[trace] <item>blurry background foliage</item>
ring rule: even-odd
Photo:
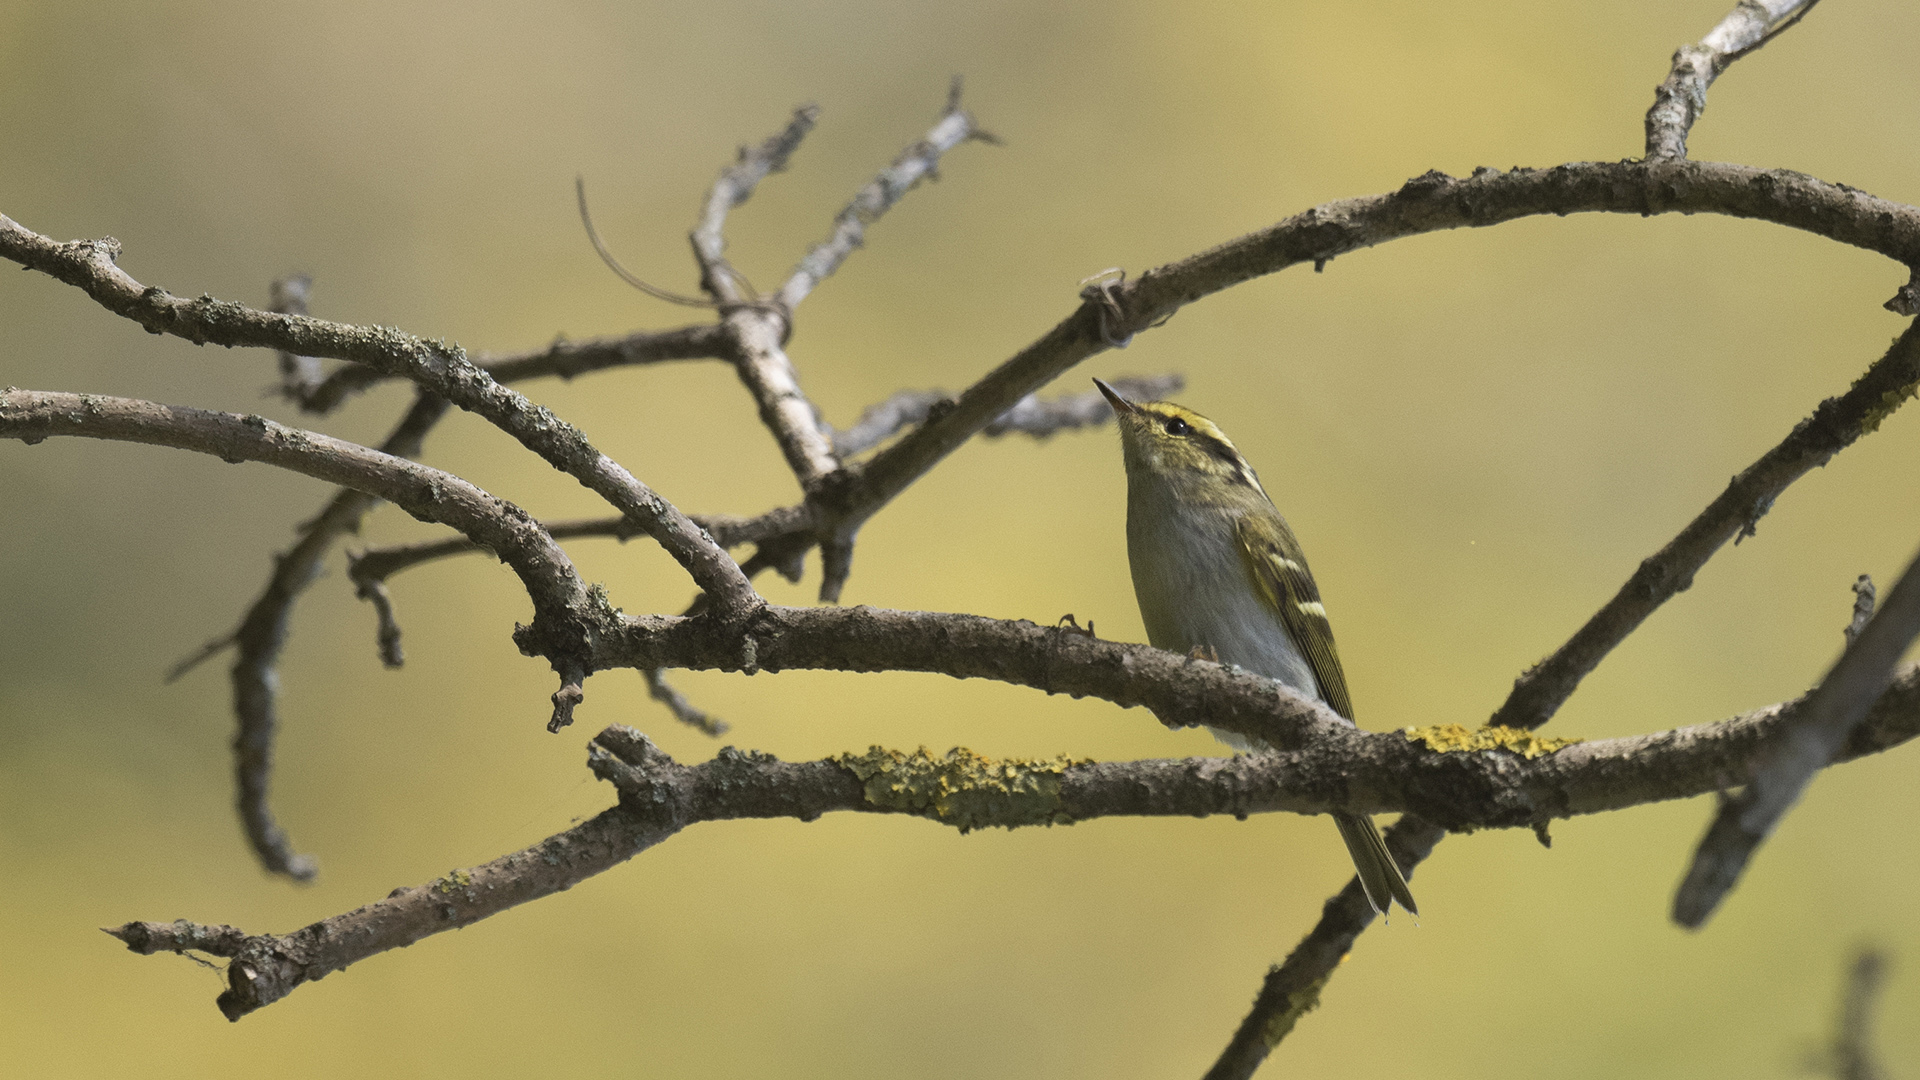
[[[636,723],[685,761],[718,748],[650,704],[633,672],[596,676],[580,723],[556,738],[542,730],[553,676],[507,639],[529,605],[504,567],[453,559],[396,579],[410,666],[379,668],[370,614],[335,569],[300,605],[286,664],[276,810],[323,876],[299,889],[258,871],[233,819],[223,665],[162,688],[167,664],[236,621],[296,523],[328,494],[310,479],[158,449],[57,440],[0,446],[0,1052],[16,1076],[345,1076],[1189,1076],[1213,1060],[1259,983],[1350,872],[1330,829],[1302,818],[1124,821],[965,837],[921,821],[853,816],[703,826],[572,892],[355,967],[235,1026],[212,1008],[220,978],[183,960],[133,958],[95,926],[178,916],[283,931],[531,842],[612,801],[583,769],[585,738],[607,722]],[[1681,3],[774,3],[0,2],[0,210],[53,237],[119,236],[141,281],[263,305],[272,276],[310,271],[316,314],[505,349],[685,320],[615,281],[582,240],[569,185],[584,172],[608,239],[639,274],[692,290],[685,231],[718,167],[806,100],[826,111],[795,163],[731,219],[736,264],[773,285],[855,189],[936,117],[952,71],[1005,149],[964,146],[803,309],[791,351],[816,402],[840,425],[897,387],[961,387],[1070,311],[1082,276],[1176,258],[1331,198],[1384,191],[1423,171],[1639,156],[1642,116],[1672,52],[1723,17],[1728,0]],[[1881,353],[1901,322],[1878,306],[1902,278],[1885,259],[1757,222],[1589,216],[1414,238],[1232,289],[1064,378],[1173,370],[1255,462],[1314,558],[1365,726],[1474,722],[1727,481]],[[1789,1074],[1828,1026],[1849,946],[1872,938],[1895,951],[1882,1048],[1897,1070],[1919,1060],[1920,934],[1912,918],[1916,751],[1909,747],[1823,775],[1703,934],[1667,924],[1669,894],[1710,811],[1705,799],[1556,824],[1551,852],[1522,830],[1455,838],[1418,875],[1425,920],[1374,928],[1267,1071],[1297,1077],[1747,1077]],[[1785,494],[1753,539],[1724,553],[1589,680],[1549,733],[1603,737],[1716,719],[1802,692],[1837,654],[1857,573],[1890,581],[1920,541],[1920,414],[1911,408]],[[970,444],[865,529],[847,602],[1051,620],[1071,611],[1109,637],[1142,641],[1125,564],[1120,456],[1107,431]],[[1918,8],[1885,0],[1827,5],[1715,87],[1692,154],[1799,171],[1920,202]],[[1106,758],[1222,753],[1203,732],[1165,732],[1146,712],[925,675],[679,675],[680,686],[735,725],[729,741],[798,759],[880,744]],[[752,512],[793,499],[793,484],[730,370],[701,361],[527,387],[690,512]],[[41,275],[0,274],[0,382],[299,417],[267,398],[272,357],[154,338]],[[457,416],[430,440],[426,458],[551,517],[604,513],[594,498],[482,424]],[[689,582],[652,544],[584,541],[575,556],[630,611],[679,609]],[[325,424],[348,438],[377,439],[406,395],[390,385]],[[428,534],[390,508],[370,521],[370,543]],[[810,603],[818,569],[805,583],[764,583],[776,601]]]

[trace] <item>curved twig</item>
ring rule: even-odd
[[[627,284],[646,295],[677,305],[712,309],[721,306],[718,300],[687,296],[652,285],[631,272],[613,255],[600,236],[593,222],[584,186],[584,177],[576,175],[576,196],[579,215],[592,247],[605,265]]]
[[[573,476],[635,521],[663,546],[715,600],[717,613],[732,618],[752,611],[762,602],[732,560],[676,508],[590,444],[581,431],[501,384],[472,363],[458,346],[422,339],[395,329],[362,327],[305,317],[264,312],[205,296],[189,301],[141,284],[114,265],[120,246],[114,241],[53,242],[0,215],[0,254],[80,288],[105,307],[157,333],[169,333],[197,343],[274,348],[303,355],[353,360],[410,380],[499,427],[561,471]]]
[[[541,631],[521,633],[522,641],[540,643],[571,642],[578,648],[598,636],[610,609],[581,581],[565,553],[530,515],[453,474],[319,433],[289,428],[265,418],[163,405],[138,399],[10,389],[0,393],[0,436],[33,444],[51,436],[73,436],[159,445],[214,455],[231,462],[258,461],[353,489],[396,504],[417,518],[451,526],[493,551],[518,574],[532,601]],[[556,664],[581,665],[591,653],[572,651],[556,655]]]
[[[230,673],[236,724],[234,740],[237,808],[250,845],[267,869],[307,881],[318,871],[312,857],[295,854],[286,835],[274,819],[268,800],[277,723],[278,680],[276,667],[286,639],[293,603],[314,579],[327,552],[340,536],[357,530],[362,519],[378,503],[377,497],[352,488],[341,488],[318,515],[303,525],[298,542],[277,558],[265,588],[227,640],[238,648]],[[428,431],[447,410],[445,400],[422,392],[379,449],[396,458],[415,458]]]

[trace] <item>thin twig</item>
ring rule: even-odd
[[[281,379],[280,395],[305,410],[311,396],[325,379],[320,358],[300,356],[283,350],[276,352],[277,364]],[[270,286],[270,310],[282,314],[307,315],[312,279],[303,273],[276,279]]]
[[[690,236],[696,256],[703,269],[702,287],[719,300],[736,302],[749,298],[739,292],[739,277],[725,260],[724,224],[732,208],[748,200],[759,182],[770,174],[786,170],[790,158],[818,120],[819,106],[808,104],[795,109],[787,125],[756,148],[740,147],[736,163],[724,169],[709,191],[700,219]]]
[[[996,143],[1000,140],[980,129],[971,115],[960,107],[961,81],[957,75],[952,81],[945,110],[939,121],[922,139],[907,148],[871,182],[861,189],[835,218],[833,231],[827,240],[814,246],[794,269],[775,297],[786,310],[792,310],[864,243],[865,230],[924,179],[938,179],[937,165],[945,154],[968,140]]]
[[[1831,1043],[1811,1064],[1810,1071],[1831,1076],[1836,1080],[1887,1080],[1887,1073],[1880,1063],[1872,1035],[1873,1017],[1879,995],[1884,986],[1890,961],[1882,950],[1863,947],[1849,965],[1847,982]]]
[[[1019,433],[1042,439],[1058,432],[1102,426],[1113,414],[1097,392],[1084,392],[1045,400],[1030,396],[982,431],[988,438]],[[850,457],[939,412],[952,398],[943,391],[901,391],[864,411],[853,427],[834,435],[836,453]],[[804,505],[785,508],[752,518],[692,514],[690,518],[724,548],[789,539],[809,534],[816,524]],[[373,548],[351,555],[349,574],[354,582],[384,580],[421,563],[481,550],[462,536]],[[542,523],[556,540],[606,536],[625,541],[641,531],[621,516]],[[1110,382],[1133,400],[1154,400],[1176,392],[1183,386],[1183,377],[1174,374],[1150,377],[1118,377]]]
[[[758,406],[761,420],[771,432],[804,491],[810,492],[840,468],[840,458],[814,407],[800,388],[796,369],[783,349],[796,307],[863,242],[865,231],[923,179],[933,175],[943,154],[979,133],[970,115],[959,108],[959,83],[956,79],[945,112],[933,128],[858,192],[835,219],[833,234],[804,257],[768,305],[738,308],[727,315],[738,345],[736,370]],[[707,275],[716,298],[738,302],[743,299],[729,274]],[[735,183],[731,173],[724,174],[709,200],[709,208],[724,202],[720,185]],[[831,568],[822,587],[823,598],[838,595],[839,585]],[[826,544],[851,546],[851,534],[824,537]]]
[[[511,353],[478,355],[474,361],[502,384],[549,376],[571,379],[582,374],[618,367],[643,365],[683,359],[724,359],[730,355],[731,343],[723,327],[713,322],[654,332],[646,332],[574,342],[561,339],[540,349]],[[327,413],[355,394],[397,377],[363,364],[344,364],[327,377],[302,404],[310,412]]]
[[[312,857],[295,853],[285,833],[275,821],[267,801],[277,724],[277,661],[285,642],[293,603],[317,576],[321,560],[339,535],[356,531],[365,514],[378,504],[378,498],[343,487],[319,513],[300,527],[301,536],[293,547],[277,556],[266,586],[237,627],[178,662],[164,678],[170,684],[227,648],[237,646],[238,652],[231,674],[237,730],[234,741],[237,787],[236,804],[248,841],[266,870],[309,881],[318,869]],[[378,449],[396,457],[415,458],[426,434],[447,409],[444,400],[422,393]]]
[[[570,724],[595,639],[613,630],[614,611],[601,590],[587,588],[555,541],[524,511],[449,473],[314,432],[289,428],[264,418],[162,405],[134,399],[9,389],[0,396],[0,435],[34,444],[54,434],[161,445],[215,455],[229,461],[258,460],[391,501],[421,520],[451,525],[515,569],[536,609],[533,623],[515,628],[514,639],[525,654],[547,657],[562,680],[549,724],[550,730]],[[241,808],[265,807],[265,790],[247,791],[248,777],[266,778],[271,728],[257,746],[247,744],[249,717],[271,717],[272,697],[262,702],[236,701],[242,729],[236,738]],[[285,843],[284,837],[259,837],[250,819],[248,830],[263,851]],[[236,665],[236,698],[247,692]],[[297,876],[304,867],[294,862],[281,869]]]
[[[666,707],[675,719],[696,729],[709,736],[717,738],[727,733],[730,729],[729,725],[695,706],[679,691],[667,682],[663,670],[656,668],[643,671],[650,698]]]
[[[1819,770],[1834,760],[1888,685],[1899,658],[1920,634],[1920,553],[1916,555],[1884,602],[1777,738],[1768,755],[1752,765],[1745,790],[1723,802],[1696,851],[1674,899],[1672,918],[1689,929],[1701,926],[1735,884],[1752,856]]]
[[[1705,108],[1708,87],[1735,61],[1753,53],[1801,20],[1819,0],[1743,0],[1697,44],[1683,46],[1675,52],[1667,79],[1656,89],[1654,102],[1645,117],[1646,160],[1650,162],[1681,161],[1687,157],[1687,134]]]
[[[1045,400],[1029,394],[981,431],[990,438],[1016,433],[1043,439],[1061,431],[1102,426],[1112,418],[1112,409],[1096,391],[1088,391]],[[834,448],[844,459],[871,449],[905,429],[926,422],[931,416],[952,406],[953,397],[944,390],[902,391],[863,411],[853,426],[833,434]],[[1155,401],[1177,392],[1185,385],[1181,375],[1171,374],[1151,377],[1117,377],[1109,383],[1131,400]]]

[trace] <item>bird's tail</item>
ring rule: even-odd
[[[1333,813],[1333,818],[1350,853],[1368,901],[1377,912],[1384,916],[1388,913],[1390,903],[1396,901],[1411,914],[1418,916],[1418,910],[1408,885],[1395,860],[1387,848],[1382,836],[1369,817],[1350,813]]]

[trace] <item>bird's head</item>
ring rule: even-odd
[[[1115,412],[1130,482],[1140,482],[1150,477],[1185,493],[1219,492],[1266,495],[1254,471],[1221,429],[1203,415],[1171,402],[1132,402],[1097,377],[1094,381]]]

